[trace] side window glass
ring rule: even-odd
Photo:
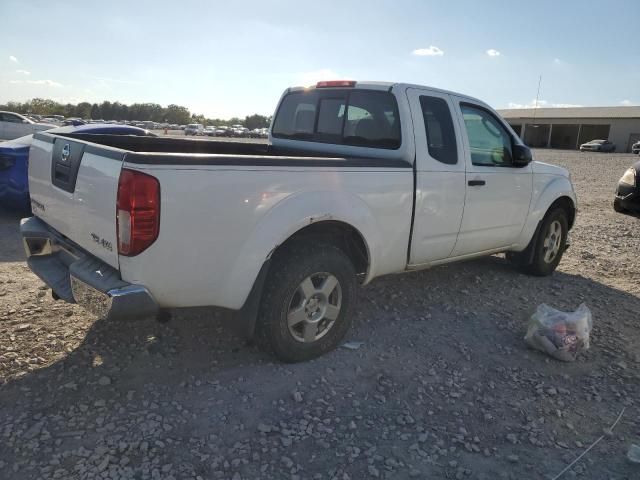
[[[468,138],[472,162],[474,165],[493,166],[512,166],[512,153],[511,138],[496,118],[488,112],[480,108],[474,107],[467,104],[461,104],[461,108]]]
[[[427,96],[420,96],[420,100],[425,127],[428,146],[429,155],[433,158],[443,163],[452,165],[457,163],[457,146],[451,113],[446,101],[442,98]]]
[[[9,114],[4,114],[4,121],[7,121],[13,123],[22,123],[22,118],[18,117],[17,115]]]

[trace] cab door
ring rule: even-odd
[[[416,148],[415,179],[416,184],[414,217],[410,251],[409,266],[417,266],[448,258],[453,251],[460,227],[465,201],[465,166],[459,125],[456,121],[451,98],[448,94],[425,88],[408,88],[407,93],[411,110]]]
[[[513,165],[512,146],[517,140],[496,113],[485,106],[460,97],[453,97],[461,130],[464,138],[466,173],[466,198],[462,222],[453,256],[458,256],[483,252],[510,246],[516,242],[524,226],[531,202],[533,179],[531,164],[522,167]]]

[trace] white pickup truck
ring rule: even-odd
[[[21,228],[30,268],[51,287],[55,297],[84,305],[91,311],[111,317],[150,315],[174,307],[215,306],[234,310],[235,317],[258,343],[284,361],[305,361],[337,347],[352,322],[358,282],[366,284],[378,276],[409,271],[501,252],[523,271],[536,275],[551,275],[561,259],[576,215],[576,197],[566,169],[532,161],[531,152],[496,112],[479,100],[447,91],[407,84],[370,82],[322,81],[312,88],[288,88],[282,96],[271,127],[270,145],[127,136],[37,133],[30,152],[29,179],[34,216],[22,221]]]

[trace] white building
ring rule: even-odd
[[[587,107],[520,109],[504,109],[498,111],[529,146],[539,148],[577,149],[581,144],[596,139],[607,139],[615,144],[618,152],[630,152],[632,143],[640,141],[640,106],[616,106],[614,107]]]

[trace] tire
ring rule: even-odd
[[[561,260],[566,246],[568,231],[568,219],[567,212],[562,208],[556,208],[547,212],[542,222],[538,236],[534,239],[535,243],[531,244],[525,251],[520,253],[510,252],[507,254],[507,258],[524,273],[535,276],[546,276],[550,275],[554,272]],[[527,263],[527,258],[531,252],[533,248],[533,256],[531,261]]]
[[[622,206],[619,198],[614,198],[613,204],[613,208],[615,212],[620,213],[626,213],[626,211]]]
[[[357,286],[356,273],[352,263],[342,250],[330,244],[320,243],[295,243],[276,252],[264,288],[256,328],[256,342],[260,348],[275,355],[279,360],[290,363],[311,360],[336,348],[351,326],[353,313],[355,307]]]

